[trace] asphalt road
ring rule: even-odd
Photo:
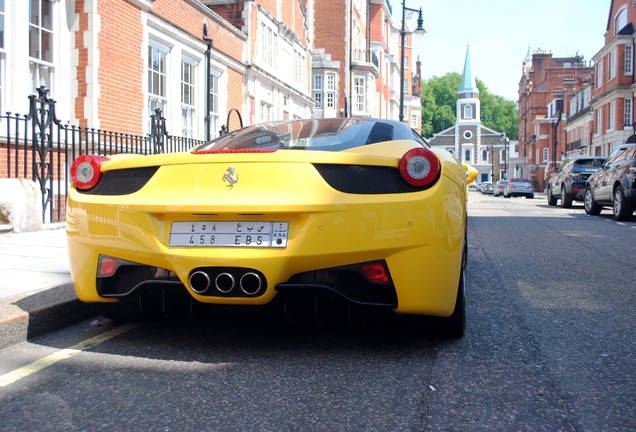
[[[494,198],[471,191],[469,202],[469,258],[467,278],[467,334],[459,341],[435,340],[410,331],[406,323],[365,318],[301,326],[284,325],[274,320],[257,318],[189,320],[122,326],[99,317],[0,352],[0,426],[2,430],[168,431],[172,430],[361,431],[413,430],[418,431],[636,431],[636,380],[634,292],[636,219],[618,225],[605,210],[600,217],[586,216],[580,205],[570,210],[548,207],[544,199],[535,200]]]

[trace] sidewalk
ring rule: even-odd
[[[36,336],[68,325],[90,316],[92,308],[82,304],[76,299],[71,279],[67,255],[66,232],[63,224],[56,224],[39,231],[18,233],[0,233],[0,349],[10,346]]]

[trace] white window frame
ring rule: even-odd
[[[626,44],[625,46],[624,44],[624,75],[632,75],[633,71],[633,46],[631,45]]]
[[[604,59],[600,59],[602,60],[597,64],[596,72],[597,78],[596,87],[597,89],[602,87],[603,83],[603,71]]]
[[[610,51],[608,54],[608,80],[613,80],[616,76],[616,51]]]
[[[601,134],[602,129],[603,125],[602,118],[602,108],[600,108],[596,110],[596,134],[597,136]]]
[[[325,81],[325,108],[332,109],[336,107],[336,73],[327,73],[325,76],[326,83]]]
[[[616,120],[616,102],[615,100],[610,102],[609,107],[609,118],[608,131],[611,131],[615,130]]]
[[[324,108],[323,107],[323,93],[318,91],[319,92],[314,92],[314,94],[315,108],[320,109]]]
[[[323,75],[321,74],[314,74],[313,79],[313,90],[316,91],[322,91],[323,89]]]
[[[470,148],[464,148],[464,151],[462,152],[463,160],[464,158],[463,162],[470,163],[472,163],[472,149]]]
[[[489,159],[489,153],[487,149],[483,149],[481,153],[481,160],[483,163],[487,163]]]
[[[499,153],[500,158],[499,159],[500,164],[505,164],[506,160],[506,149],[504,148],[505,149],[501,149]]]
[[[277,31],[272,24],[261,21],[259,28],[258,43],[259,51],[258,56],[263,63],[263,65],[273,69],[277,68],[278,50],[278,35]]]
[[[614,20],[615,30],[615,34],[618,34],[619,31],[627,25],[628,14],[627,13],[627,5],[625,5],[619,9],[616,14]]]
[[[632,127],[633,125],[633,102],[632,98],[624,98],[624,116],[623,123],[625,126],[629,126]]]
[[[149,117],[148,121],[151,122],[151,118],[156,108],[160,108],[164,117],[167,115],[168,105],[169,57],[171,49],[157,41],[150,39],[148,45],[147,60],[148,62],[146,71],[148,79],[147,96],[147,105]],[[163,64],[155,65],[155,55],[158,55]]]
[[[545,163],[545,162],[549,162],[549,156],[550,156],[549,152],[549,148],[546,147],[542,149],[543,157],[542,161]]]
[[[260,112],[261,122],[271,122],[273,119],[273,114],[274,108],[272,104],[268,102],[264,101],[261,101],[260,106]]]
[[[366,97],[366,78],[359,76],[353,76],[353,112],[357,114],[361,114],[365,113]]]
[[[410,127],[414,129],[418,127],[418,123],[419,117],[416,113],[412,113],[411,116],[411,123]]]
[[[196,102],[195,95],[197,94],[196,83],[196,62],[188,57],[182,57],[181,62],[180,86],[181,88],[180,94],[182,121],[182,137],[194,138],[194,132],[196,113]]]
[[[210,75],[210,91],[208,96],[209,98],[209,117],[210,137],[214,138],[218,136],[221,127],[220,118],[220,86],[221,72],[211,68]],[[205,107],[204,105],[203,111],[205,111]]]
[[[29,17],[28,27],[29,51],[29,69],[31,86],[30,91],[34,93],[39,86],[44,85],[50,90],[53,90],[55,66],[55,57],[56,35],[54,27],[55,15],[54,11],[55,1],[51,0],[29,0],[30,3],[38,3],[28,6],[31,8],[38,7],[37,22],[30,22],[31,17]],[[49,13],[48,18],[51,22],[43,22],[42,9],[42,4],[47,4],[49,8]],[[43,55],[43,42],[48,38],[48,48]],[[31,39],[36,35],[38,40],[37,44],[33,44]],[[31,48],[37,45],[37,52],[32,52]],[[8,1],[4,5],[11,5]]]
[[[329,91],[325,93],[325,99],[326,99],[325,103],[325,107],[331,109],[335,108],[335,92],[334,92]]]
[[[328,91],[335,91],[336,87],[336,74],[334,73],[328,73],[326,74],[326,78],[325,89]]]
[[[471,104],[465,104],[463,108],[463,115],[464,119],[473,119],[473,108]]]

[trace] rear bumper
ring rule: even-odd
[[[85,302],[112,302],[134,294],[142,288],[186,289],[192,298],[201,303],[236,305],[263,305],[272,301],[279,291],[291,292],[331,290],[353,302],[374,304],[393,307],[396,312],[448,316],[453,312],[459,279],[465,228],[465,199],[463,189],[450,182],[440,182],[439,186],[416,194],[395,196],[389,195],[358,203],[331,203],[322,207],[269,208],[265,203],[258,206],[261,213],[255,216],[231,214],[201,216],[190,213],[174,213],[174,208],[150,208],[144,213],[113,202],[107,205],[76,201],[72,193],[69,197],[67,221],[69,260],[73,280],[78,298]],[[286,248],[168,247],[171,222],[175,220],[241,220],[289,221],[289,240]],[[201,268],[243,268],[261,276],[263,284],[254,295],[209,295],[192,287],[192,273]],[[359,263],[379,260],[387,263],[392,285],[382,288],[358,283],[352,292],[340,280],[330,285],[328,277],[311,281],[298,276]],[[144,266],[142,276],[127,288],[117,291],[116,284],[105,290],[103,281],[97,282],[99,255],[105,255]],[[164,279],[158,281],[148,275],[156,273],[158,268]],[[222,270],[214,270],[209,277],[214,279]],[[386,199],[382,205],[378,205],[377,199]]]

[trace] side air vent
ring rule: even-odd
[[[397,168],[378,166],[348,165],[327,164],[314,164],[314,166],[323,178],[330,186],[339,191],[344,193],[359,194],[383,194],[417,192],[423,190],[414,187],[406,183],[401,176]]]
[[[133,168],[108,171],[104,172],[101,180],[93,189],[86,191],[78,190],[79,193],[98,195],[124,195],[131,194],[138,191],[146,184],[159,168],[157,165],[151,167]]]

